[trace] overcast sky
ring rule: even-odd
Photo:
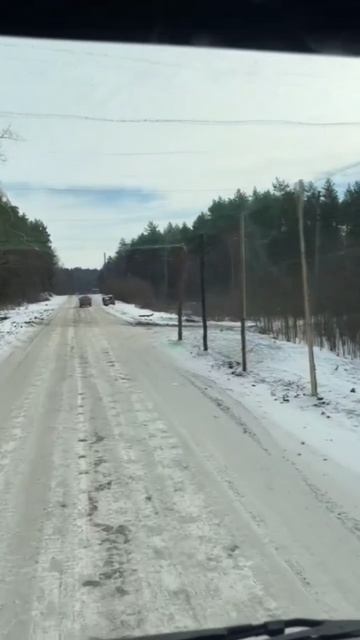
[[[267,188],[277,175],[292,183],[299,178],[317,180],[333,174],[339,187],[359,176],[360,155],[360,60],[354,59],[216,50],[0,38],[0,74],[1,79],[0,128],[10,125],[23,140],[4,144],[7,161],[0,166],[0,185],[14,203],[31,217],[40,217],[47,224],[60,258],[66,266],[100,266],[104,252],[113,254],[121,237],[128,239],[139,233],[150,219],[163,226],[167,221],[190,222],[218,196],[230,197],[238,187],[250,192],[254,186]]]

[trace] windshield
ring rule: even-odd
[[[1,38],[0,172],[0,638],[113,638],[293,617],[359,617],[360,445],[359,433],[360,267],[359,95],[360,64],[357,59],[208,49]]]

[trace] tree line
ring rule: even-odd
[[[29,301],[35,301],[39,299],[39,294],[52,289],[55,272],[57,265],[57,258],[46,226],[40,219],[31,220],[15,206],[11,202],[4,194],[0,193],[0,305]]]
[[[183,244],[186,249],[186,298],[188,305],[195,310],[199,301],[199,238],[203,236],[206,248],[206,275],[209,311],[213,317],[239,317],[240,259],[240,213],[245,214],[247,297],[248,315],[257,321],[264,331],[270,331],[292,341],[303,336],[303,309],[296,188],[277,178],[270,189],[262,190],[254,189],[250,195],[240,189],[229,199],[219,197],[212,202],[207,210],[198,215],[192,225],[170,223],[162,230],[150,221],[143,232],[129,243],[121,239],[115,255],[109,258],[100,274],[101,288],[111,290],[121,298],[140,303],[164,305],[175,301],[179,277],[181,247],[165,246]],[[343,193],[339,194],[332,179],[327,179],[320,189],[311,182],[305,184],[304,226],[310,281],[311,299],[317,343],[342,352],[358,353],[360,341],[360,181],[349,184]]]
[[[66,295],[87,294],[93,292],[98,289],[99,269],[84,268],[78,267],[72,268],[58,267],[56,270],[54,280],[54,292],[59,295]]]

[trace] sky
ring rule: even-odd
[[[32,218],[40,218],[46,223],[59,256],[65,266],[101,267],[104,253],[111,255],[116,251],[120,238],[131,239],[152,219],[162,227],[169,221],[189,224],[219,196],[231,197],[238,187],[250,193],[253,187],[268,188],[276,176],[293,183],[299,179],[320,181],[331,175],[340,189],[360,175],[360,59],[197,48],[0,38],[0,74],[1,80],[0,129],[10,125],[20,140],[3,142],[2,149],[7,161],[0,163],[0,187],[19,208]]]

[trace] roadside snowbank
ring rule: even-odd
[[[54,296],[48,301],[41,302],[30,304],[25,304],[19,307],[0,310],[0,361],[7,357],[13,347],[17,345],[25,342],[38,326],[47,320],[64,301],[67,296]]]
[[[165,336],[163,331],[156,336],[183,366],[213,381],[228,392],[259,418],[275,436],[281,437],[281,429],[295,437],[300,455],[304,455],[308,444],[322,454],[324,462],[329,458],[360,473],[360,361],[339,357],[333,353],[316,348],[315,353],[319,387],[319,398],[310,397],[307,349],[305,345],[289,343],[261,335],[253,330],[247,331],[248,361],[248,374],[242,374],[240,363],[240,338],[238,329],[213,326],[209,334],[209,353],[201,351],[201,331],[197,328],[184,334],[184,342],[180,345],[169,333]]]
[[[176,326],[178,321],[176,314],[172,313],[154,311],[147,309],[141,308],[133,304],[129,304],[124,302],[116,301],[116,305],[112,306],[104,307],[105,310],[120,317],[128,323],[135,325],[170,326]],[[184,313],[184,323],[200,323],[199,319]]]

